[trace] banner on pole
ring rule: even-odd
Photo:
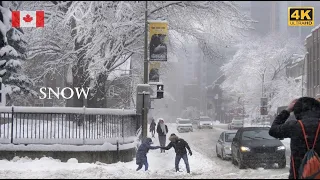
[[[160,77],[159,73],[160,67],[160,62],[150,62],[149,65],[149,82],[159,82]]]
[[[152,61],[167,61],[167,50],[168,36],[167,38],[168,32],[168,22],[166,21],[149,21],[149,60]]]

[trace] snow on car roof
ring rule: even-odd
[[[208,116],[200,116],[200,118],[211,118]]]
[[[177,118],[177,120],[178,120],[181,121],[179,120],[186,121],[190,121],[190,119]]]
[[[224,131],[224,133],[236,133],[238,131],[236,130],[227,130],[229,131]]]

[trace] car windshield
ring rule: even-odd
[[[232,123],[237,124],[242,124],[244,122],[241,120],[233,120]]]
[[[209,118],[201,118],[200,121],[203,122],[211,122],[211,119]]]
[[[187,120],[181,120],[177,123],[182,124],[191,124],[191,121]]]
[[[226,133],[225,136],[225,142],[232,142],[233,138],[235,137],[236,133]]]
[[[275,138],[269,135],[269,131],[266,129],[257,129],[253,130],[247,130],[242,133],[242,140],[259,140],[263,139],[270,140],[275,139]]]

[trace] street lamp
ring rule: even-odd
[[[145,24],[144,41],[144,84],[148,84],[148,49],[148,20],[147,22],[148,14],[148,4],[146,0],[145,3]],[[148,119],[147,121],[148,114],[148,110],[144,110],[146,111],[143,111],[142,120],[142,136],[143,138],[147,137],[147,133]],[[144,104],[143,108],[146,109],[145,104]]]

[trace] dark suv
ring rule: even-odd
[[[268,127],[243,127],[238,130],[232,142],[231,147],[231,159],[233,164],[238,164],[239,168],[243,169],[249,166],[254,168],[262,164],[266,164],[270,165],[278,162],[278,168],[286,168],[286,158],[285,154],[286,148],[280,140],[270,136]]]

